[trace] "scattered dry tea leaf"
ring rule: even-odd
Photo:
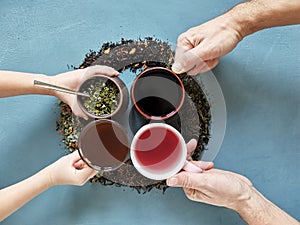
[[[131,55],[135,54],[136,50],[136,48],[135,48],[131,49],[131,51],[129,53],[129,55]]]
[[[102,52],[105,54],[109,54],[110,52],[110,48],[107,49]]]

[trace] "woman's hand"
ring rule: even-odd
[[[97,174],[97,171],[96,171],[92,169],[83,162],[80,157],[78,151],[76,151],[68,155],[64,156],[55,162],[44,169],[44,171],[49,181],[49,186],[62,185],[74,185],[81,186],[85,184],[89,179]]]
[[[96,65],[96,66],[89,67],[84,69],[79,69],[72,71],[56,75],[57,76],[49,77],[52,84],[60,86],[74,90],[78,90],[80,84],[86,79],[94,75],[99,74],[97,75],[117,76],[119,73],[111,67],[103,66]],[[55,91],[53,95],[55,96],[71,107],[73,113],[77,116],[79,116],[85,119],[89,119],[88,118],[80,108],[77,102],[77,98],[76,95],[69,94],[61,92]]]

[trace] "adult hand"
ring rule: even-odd
[[[103,66],[96,65],[96,66],[89,67],[84,69],[79,69],[72,71],[56,75],[57,76],[51,77],[50,78],[52,83],[59,86],[65,87],[71,89],[76,90],[78,89],[80,84],[86,79],[94,75],[98,74],[110,76],[117,76],[119,73],[111,67]],[[73,113],[77,116],[83,117],[83,118],[87,120],[88,118],[80,108],[77,102],[77,98],[76,95],[69,94],[61,92],[55,91],[54,94],[55,96],[67,104],[71,107]]]
[[[225,14],[214,19],[199,26],[190,29],[180,35],[177,41],[177,45],[175,55],[175,60],[172,69],[175,73],[183,73],[188,71],[188,75],[195,75],[199,73],[204,72],[213,68],[218,64],[220,57],[228,53],[242,40],[242,36],[239,31],[239,26],[226,14]]]
[[[201,172],[204,170],[208,170],[214,167],[214,163],[213,162],[209,162],[199,161],[196,163],[192,163],[195,161],[192,161],[192,155],[197,146],[197,142],[196,139],[191,139],[187,144],[187,159],[190,163],[184,166],[183,170],[187,171],[188,172],[196,173]]]
[[[209,169],[211,170],[206,170],[201,173],[191,173],[183,171],[167,180],[167,185],[175,187],[182,187],[187,197],[191,200],[201,202],[218,206],[222,206],[236,210],[240,202],[244,200],[248,199],[251,194],[252,190],[252,184],[246,177],[232,172],[215,169]],[[195,161],[194,163],[200,166],[204,163]]]
[[[77,150],[74,152],[68,155],[64,156],[52,164],[45,168],[46,175],[48,176],[49,180],[49,186],[62,185],[68,185],[66,184],[72,185],[81,186],[85,184],[89,179],[97,174],[97,172],[86,165],[81,159]]]

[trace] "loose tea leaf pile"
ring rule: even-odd
[[[148,37],[144,39],[140,39],[136,41],[123,39],[117,43],[104,43],[98,52],[94,51],[90,51],[86,56],[79,68],[84,68],[94,65],[104,65],[113,67],[121,73],[127,69],[136,74],[150,67],[159,66],[170,68],[173,62],[173,58],[174,54],[169,43]],[[201,154],[205,149],[210,137],[209,128],[211,118],[210,107],[205,95],[197,82],[190,76],[183,74],[180,77],[184,85],[187,94],[184,104],[179,112],[182,121],[181,132],[186,141],[196,137],[199,140],[196,148],[192,155],[193,160],[198,160]],[[130,159],[117,170],[97,175],[90,180],[93,182],[99,182],[103,185],[128,186],[134,188],[140,193],[144,193],[148,192],[154,188],[165,191],[168,187],[165,181],[153,181],[141,175],[134,167]],[[72,115],[71,110],[66,104],[59,102],[61,109],[60,118],[57,122],[57,129],[62,135],[62,141],[67,149],[71,152],[78,149],[77,140],[84,121]]]
[[[99,81],[95,81],[95,83],[90,85],[87,90],[82,92],[89,94],[91,96],[88,98],[82,98],[83,100],[83,105],[88,112],[92,114],[97,116],[101,116],[110,114],[114,112],[118,106],[119,100],[119,91],[117,87],[114,83],[109,80],[97,80]]]

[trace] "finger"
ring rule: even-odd
[[[100,65],[97,65],[93,66],[86,68],[86,72],[85,75],[86,77],[90,77],[97,74],[105,75],[110,76],[115,76],[120,75],[118,74],[120,73],[111,67]]]
[[[192,161],[193,163],[199,167],[204,170],[208,170],[213,168],[214,167],[214,163],[213,162],[199,161]]]
[[[184,73],[188,71],[192,70],[202,61],[193,53],[194,52],[181,50],[177,55],[179,55],[175,58],[174,63],[172,66],[172,70],[176,73],[179,74]]]
[[[197,140],[195,139],[191,139],[187,144],[187,152],[189,156],[196,148],[197,146]]]
[[[198,74],[204,71],[204,68],[208,67],[207,66],[205,62],[199,61],[199,63],[197,63],[193,69],[189,71],[187,71],[187,74],[193,76]]]
[[[204,73],[214,68],[219,62],[219,58],[215,58],[215,59],[208,60],[198,66],[193,70],[192,70],[187,74],[192,75],[196,75],[200,73]]]
[[[182,169],[188,172],[195,173],[202,173],[203,171],[200,167],[190,161],[186,161],[186,162]]]
[[[80,159],[80,160],[76,162],[73,164],[74,168],[79,170],[84,168],[86,164],[85,164],[83,160]]]
[[[75,116],[80,117],[86,120],[88,120],[89,117],[84,113],[76,101],[76,100],[74,100],[75,102],[71,105],[73,105],[72,110],[72,114],[73,112]]]
[[[176,175],[172,177],[167,179],[167,184],[168,186],[177,187],[196,188],[194,187],[198,186],[197,181],[198,179],[199,181],[199,175],[202,175],[202,173],[193,173],[185,172],[181,172]]]

